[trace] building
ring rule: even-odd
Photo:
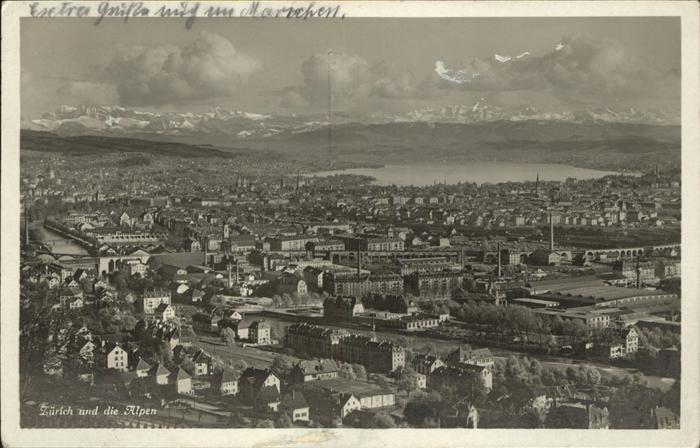
[[[340,238],[345,242],[346,250],[351,251],[400,251],[404,251],[405,243],[401,238],[373,237],[344,237]]]
[[[447,363],[452,365],[465,364],[480,366],[492,367],[495,361],[493,355],[488,348],[474,349],[468,345],[461,345],[448,355],[446,359]]]
[[[491,369],[489,367],[467,364],[460,364],[453,366],[446,365],[435,369],[427,379],[428,388],[438,390],[442,385],[447,385],[458,388],[465,387],[468,383],[468,379],[479,378],[488,392],[493,388],[493,377]]]
[[[168,380],[168,384],[172,386],[177,394],[190,395],[194,393],[192,386],[192,382],[191,377],[185,370],[180,367],[176,367],[169,376]]]
[[[198,332],[215,333],[219,333],[219,326],[218,324],[222,317],[218,315],[213,314],[201,313],[196,313],[192,318],[192,325],[194,329]]]
[[[552,250],[544,249],[538,249],[533,251],[528,258],[529,263],[534,265],[545,266],[558,266],[561,262],[561,256],[559,253]]]
[[[171,371],[164,367],[161,363],[158,363],[153,366],[149,372],[149,376],[154,378],[156,385],[165,385],[169,384],[169,379],[171,375]]]
[[[252,367],[248,367],[241,375],[239,379],[238,389],[241,397],[248,404],[255,404],[264,388],[272,387],[276,389],[278,395],[280,391],[280,380],[270,369],[259,369]]]
[[[330,322],[351,322],[352,318],[365,311],[363,304],[358,301],[355,296],[338,296],[336,297],[329,297],[324,300],[323,306],[324,312],[323,311],[324,319]]]
[[[342,339],[338,345],[338,352],[336,357],[344,362],[361,364],[366,368],[368,372],[392,372],[405,365],[405,353],[404,348],[387,341],[377,341],[365,336],[351,335]]]
[[[464,276],[462,272],[458,271],[424,272],[415,271],[404,278],[404,287],[406,292],[418,297],[449,297],[454,290],[463,286]]]
[[[271,343],[271,330],[268,324],[264,321],[260,320],[261,321],[254,321],[249,325],[248,330],[248,340],[253,343],[261,345],[267,345]]]
[[[359,409],[375,409],[395,406],[395,394],[394,392],[363,381],[341,379],[339,378],[330,380],[315,382],[306,384],[306,390],[313,389],[320,389],[332,394],[339,393],[345,396],[352,396],[356,397],[359,403]]]
[[[614,272],[624,276],[628,281],[632,285],[654,284],[658,282],[657,271],[657,266],[654,262],[650,261],[620,260],[613,264]]]
[[[418,354],[413,358],[412,363],[413,369],[418,373],[423,375],[426,377],[430,376],[435,370],[445,365],[443,361],[435,356],[423,354]]]
[[[338,240],[322,240],[317,242],[311,242],[306,245],[306,249],[312,252],[314,256],[318,256],[333,252],[345,251],[345,242]]]
[[[396,261],[400,275],[404,277],[415,272],[439,272],[452,269],[453,265],[449,261],[447,257],[427,257],[425,258],[401,258]]]
[[[105,346],[97,350],[95,361],[97,366],[103,369],[112,369],[124,372],[128,371],[128,354],[122,347],[114,343],[107,343]]]
[[[599,407],[591,404],[575,403],[562,403],[561,405],[552,407],[546,418],[545,424],[545,428],[573,429],[609,429],[610,422],[608,409],[604,407]]]
[[[160,304],[171,304],[171,295],[169,291],[163,290],[150,290],[144,292],[141,298],[141,302],[143,311],[145,315],[152,315]]]
[[[212,376],[211,383],[211,388],[216,391],[219,395],[223,396],[236,395],[238,392],[239,379],[235,372],[229,369],[225,369],[220,372]]]
[[[165,303],[160,303],[157,307],[153,313],[156,318],[157,319],[163,322],[170,320],[175,318],[175,311],[173,307],[169,304]]]
[[[282,412],[287,412],[291,415],[292,422],[302,421],[303,422],[309,422],[310,418],[310,408],[302,392],[292,389],[291,393],[283,395],[280,402],[279,409]]]
[[[634,355],[639,350],[639,338],[638,333],[634,327],[630,327],[617,330],[616,336],[614,340],[606,343],[600,344],[597,348],[598,352],[612,359],[627,357]]]
[[[338,378],[339,369],[334,361],[327,359],[320,359],[309,361],[303,360],[294,365],[290,374],[290,378],[293,383],[304,383],[310,381],[333,379]]]
[[[655,429],[680,429],[680,416],[668,408],[656,406],[652,411],[652,427]]]
[[[347,273],[343,274],[330,272],[325,272],[323,279],[323,287],[329,294],[339,296],[350,296],[361,297],[370,293],[379,293],[400,295],[403,290],[403,280],[401,276],[397,274],[351,274]]]
[[[314,243],[319,241],[319,237],[299,236],[294,236],[290,237],[277,237],[268,239],[271,251],[305,251],[307,243]]]
[[[349,334],[347,331],[316,326],[305,323],[297,323],[288,327],[284,340],[284,345],[292,349],[297,352],[304,353],[312,356],[327,357],[333,357],[337,350],[340,340]]]
[[[210,374],[211,370],[212,360],[210,356],[202,350],[198,350],[192,358],[193,363],[195,368],[194,376],[206,376]]]
[[[405,365],[405,353],[403,348],[388,341],[377,341],[371,338],[352,334],[339,330],[335,330],[303,323],[289,326],[285,338],[285,346],[299,352],[321,357],[332,358],[346,362],[361,364],[370,372],[391,372]]]
[[[361,405],[359,399],[352,394],[337,392],[321,388],[308,388],[303,391],[307,401],[310,405],[310,415],[312,420],[328,427],[338,420],[342,423],[343,419],[355,411],[361,409]]]

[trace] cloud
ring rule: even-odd
[[[70,99],[72,103],[79,104],[92,105],[113,104],[118,101],[118,94],[114,85],[98,82],[74,80],[68,82],[57,89],[58,96]]]
[[[129,106],[176,104],[220,97],[229,97],[235,94],[253,73],[261,69],[261,64],[259,60],[236,50],[230,41],[218,35],[202,31],[194,42],[186,46],[133,47],[122,49],[103,72],[104,80],[114,84],[122,105]]]
[[[672,70],[665,71],[652,68],[626,54],[624,48],[619,42],[585,35],[578,35],[565,38],[550,51],[541,56],[533,56],[528,51],[514,57],[496,55],[469,61],[461,67],[449,68],[441,61],[436,62],[435,72],[438,76],[438,86],[443,89],[454,89],[470,91],[548,91],[560,98],[583,103],[615,98],[647,97],[669,94],[669,90],[679,87],[680,75]],[[670,93],[678,95],[679,89]]]
[[[341,53],[316,53],[303,62],[301,69],[304,83],[302,87],[290,90],[290,92],[295,92],[310,103],[317,104],[327,104],[329,97],[329,89],[333,104],[346,105],[362,98],[366,98],[372,90],[372,76],[370,64],[360,56]]]
[[[360,56],[342,53],[318,53],[311,56],[303,62],[301,68],[303,85],[286,88],[278,92],[281,98],[280,103],[281,107],[294,108],[309,106],[327,106],[329,99],[329,87],[333,107],[350,107],[374,97],[386,99],[401,99],[425,97],[431,92],[436,90],[421,85],[412,73],[398,70],[392,65],[385,62],[371,63]]]

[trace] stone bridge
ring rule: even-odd
[[[681,248],[681,243],[673,243],[675,244],[660,245],[641,247],[608,248],[604,249],[586,249],[583,251],[586,256],[593,257],[599,257],[603,255],[619,258],[636,258],[638,255],[643,256],[652,252],[666,252],[672,255],[678,254]]]

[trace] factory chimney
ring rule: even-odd
[[[552,214],[550,211],[549,215],[550,227],[550,251],[553,252],[554,250],[554,227]]]
[[[360,278],[361,274],[361,252],[360,243],[358,240],[357,264],[357,277]]]

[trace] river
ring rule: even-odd
[[[478,184],[487,183],[493,183],[535,181],[538,175],[541,181],[563,181],[570,177],[578,179],[594,179],[609,175],[622,174],[614,171],[603,171],[557,164],[498,162],[478,162],[464,162],[429,164],[388,165],[377,168],[357,168],[313,173],[312,176],[328,176],[338,174],[349,174],[370,176],[375,178],[374,184],[381,185],[414,186],[426,186],[438,183],[456,184],[462,182],[468,183],[473,182]]]
[[[43,242],[47,242],[47,246],[52,252],[62,254],[89,255],[88,251],[79,244],[43,226],[43,222],[33,227],[38,230],[40,240]],[[53,240],[63,240],[59,242],[48,244]]]

